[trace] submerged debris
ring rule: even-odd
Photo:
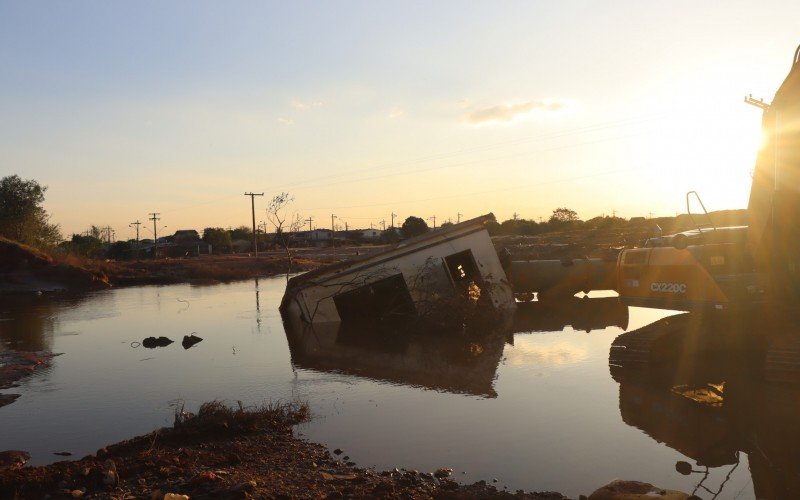
[[[182,343],[183,349],[188,349],[192,347],[203,340],[203,339],[193,334],[188,335],[184,337]]]
[[[174,342],[170,339],[162,336],[157,338],[155,337],[151,337],[145,338],[142,342],[142,346],[149,349],[153,349],[159,347],[165,347],[169,345]]]

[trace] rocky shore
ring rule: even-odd
[[[293,435],[292,426],[308,418],[308,408],[300,403],[256,408],[231,408],[216,402],[203,404],[196,416],[183,412],[177,414],[173,426],[98,450],[96,454],[74,461],[64,461],[41,467],[22,467],[27,458],[24,452],[11,450],[0,454],[0,498],[87,498],[110,499],[137,498],[147,499],[274,498],[505,498],[560,500],[565,496],[554,492],[532,493],[502,491],[482,481],[469,485],[461,485],[450,478],[451,470],[446,468],[428,472],[395,469],[381,472],[356,467],[340,449],[330,454],[323,446],[298,439]]]

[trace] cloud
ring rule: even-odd
[[[566,107],[566,103],[555,101],[528,101],[523,103],[513,104],[503,104],[471,111],[464,116],[465,121],[471,124],[481,124],[493,122],[508,122],[518,117],[538,110],[552,112],[558,111]]]
[[[277,122],[283,125],[288,126],[292,126],[296,123],[290,118],[281,117],[277,119]]]
[[[404,115],[405,111],[398,107],[396,107],[391,109],[388,115],[388,118],[393,119],[399,118],[400,117]]]
[[[304,111],[309,109],[323,107],[324,103],[320,101],[301,101],[296,99],[291,101],[291,106],[296,109]]]
[[[588,353],[586,349],[582,347],[573,345],[567,342],[557,342],[551,345],[540,345],[540,339],[534,338],[518,338],[515,341],[513,349],[509,349],[505,352],[506,362],[513,366],[554,365],[574,364],[588,358]]]

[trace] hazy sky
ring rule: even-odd
[[[176,229],[250,224],[250,202],[244,191],[294,194],[293,210],[328,228],[332,212],[351,227],[377,225],[392,214],[437,217],[437,224],[460,213],[468,218],[492,211],[502,220],[516,212],[525,218],[547,217],[554,208],[567,205],[584,218],[615,211],[620,216],[671,215],[684,210],[684,192],[698,189],[709,209],[745,207],[760,133],[760,111],[741,102],[748,92],[770,101],[788,71],[799,37],[800,2],[597,1],[507,2],[199,2],[45,2],[0,0],[0,176],[15,174],[49,185],[46,206],[67,235],[95,224],[115,227],[118,239],[134,235],[127,223],[161,211],[166,234]],[[257,199],[257,220],[264,220],[265,199]]]

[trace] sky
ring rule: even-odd
[[[613,214],[624,217],[684,214],[686,191],[698,190],[708,210],[746,207],[756,152],[761,140],[759,110],[742,102],[747,94],[770,101],[789,69],[799,38],[800,2],[686,1],[345,1],[306,2],[102,1],[49,2],[0,0],[0,177],[15,174],[48,186],[45,206],[66,235],[97,225],[114,227],[118,240],[135,236],[130,223],[160,212],[159,235],[181,229],[251,225],[250,200],[244,192],[266,193],[256,200],[256,221],[264,221],[267,198],[286,191],[294,197],[287,212],[312,219],[313,227],[330,227],[333,213],[337,225],[363,228],[400,223],[411,214],[440,223],[493,212],[501,221],[513,217],[544,220],[559,206],[576,210],[582,219]]]

